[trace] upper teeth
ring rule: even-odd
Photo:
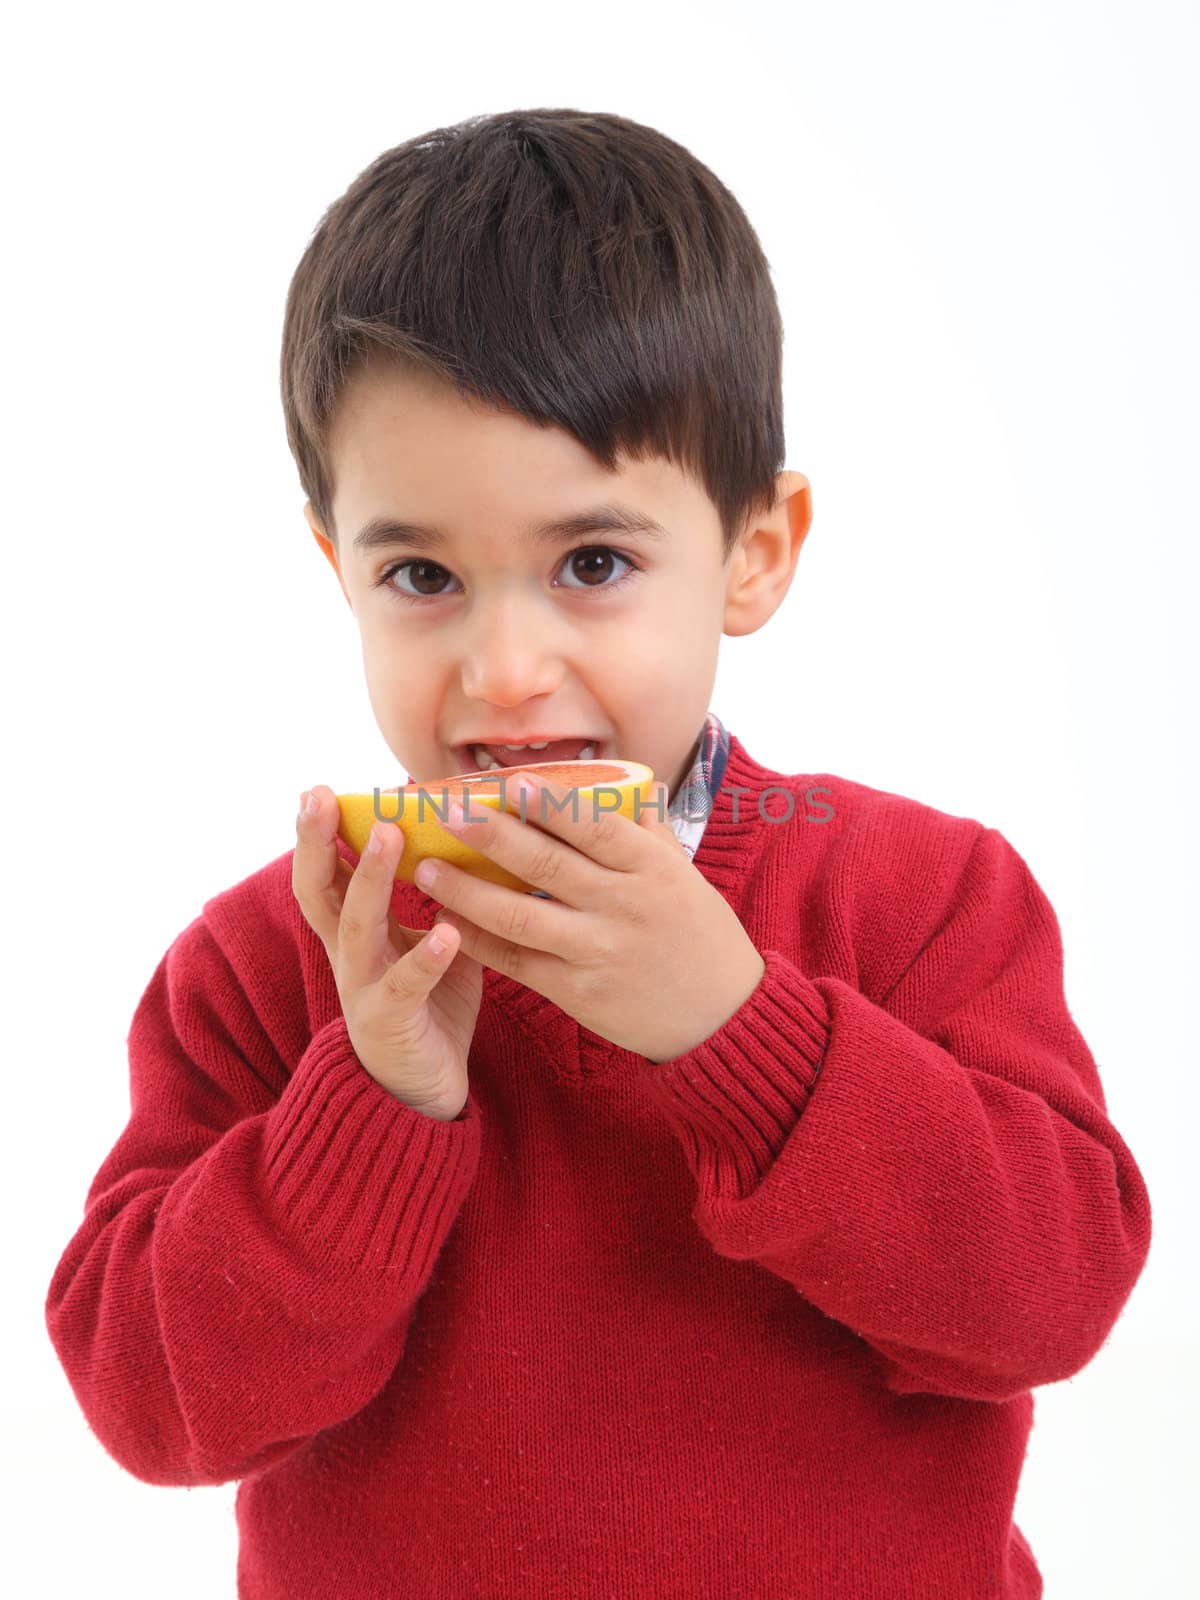
[[[472,748],[480,771],[499,766],[484,745],[477,745]],[[504,744],[498,747],[513,751],[528,749],[538,750],[545,749],[550,741],[543,741],[527,745],[516,745]],[[576,759],[583,760],[595,760],[596,748],[594,743],[585,745]]]

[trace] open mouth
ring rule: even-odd
[[[522,751],[502,751],[506,762],[512,766],[528,766],[547,761],[575,760],[600,761],[606,758],[610,747],[607,741],[594,741],[583,745],[579,754],[568,757],[554,754],[560,743],[549,744],[543,751],[529,746]],[[506,771],[505,762],[495,762],[490,751],[486,747],[461,745],[454,747],[456,775],[471,774],[482,771]]]

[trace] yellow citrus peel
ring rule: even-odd
[[[550,832],[556,815],[586,822],[607,813],[618,813],[636,821],[651,802],[654,784],[653,769],[641,763],[609,758],[603,761],[556,761],[446,777],[371,792],[338,794],[339,836],[360,856],[376,820],[392,822],[405,833],[405,845],[395,875],[397,881],[413,882],[417,864],[429,857],[445,860],[481,879],[523,892],[535,888],[442,826],[449,800],[457,799],[469,817],[481,815],[484,808],[502,809],[520,819],[523,811],[516,780],[524,772],[554,786],[554,791],[524,802],[526,825],[536,826],[543,817]]]

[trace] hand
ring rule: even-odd
[[[293,860],[293,891],[305,919],[324,943],[334,975],[349,1036],[360,1062],[372,1077],[401,1101],[432,1116],[451,1121],[463,1110],[468,1094],[467,1060],[482,997],[482,967],[462,950],[458,934],[443,928],[436,930],[447,946],[440,954],[431,951],[429,932],[399,924],[389,910],[396,870],[406,837],[394,823],[376,821],[372,832],[382,847],[373,853],[368,843],[353,870],[339,855],[335,842],[338,814],[336,794],[324,785],[311,791],[319,806],[315,814],[297,816],[297,840]]]
[[[740,1008],[759,983],[766,965],[730,905],[694,866],[665,818],[669,796],[666,784],[656,784],[637,821],[614,812],[599,812],[567,787],[538,780],[525,800],[509,789],[505,810],[477,805],[469,809],[467,823],[449,831],[554,899],[550,901],[486,882],[442,860],[435,863],[435,882],[418,877],[418,886],[446,907],[436,925],[456,929],[469,955],[542,994],[597,1035],[656,1062],[672,1059],[704,1041]]]

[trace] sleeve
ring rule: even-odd
[[[755,1261],[793,1285],[808,1301],[867,1341],[881,1359],[882,1380],[890,1391],[1000,1401],[1079,1372],[1103,1346],[1145,1263],[1152,1233],[1147,1187],[1129,1149],[1108,1119],[1097,1067],[1064,1002],[1061,935],[1053,909],[1022,859],[997,830],[981,828],[953,893],[919,920],[918,952],[878,1004],[841,979],[806,975],[785,955],[770,948],[758,987],[729,1019],[700,1045],[656,1069],[650,1085],[683,1146],[699,1188],[693,1219],[716,1251],[732,1259]]]
[[[83,1220],[56,1266],[44,1305],[47,1331],[85,1418],[110,1456],[145,1483],[214,1486],[274,1464],[369,1403],[402,1358],[410,1317],[475,1174],[481,1125],[473,1099],[454,1122],[432,1119],[397,1100],[360,1065],[341,1015],[315,1033],[289,1079],[211,932],[198,917],[163,956],[136,1009],[128,1038],[131,1110],[127,1125],[90,1186]]]

